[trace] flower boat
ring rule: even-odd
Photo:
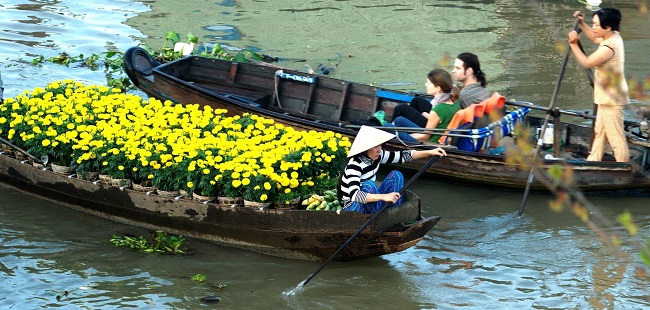
[[[134,84],[151,97],[178,102],[188,101],[217,108],[224,108],[235,114],[251,112],[296,128],[328,130],[350,137],[356,134],[354,126],[349,126],[354,121],[367,119],[379,110],[390,116],[396,104],[408,102],[413,98],[411,94],[333,78],[289,70],[262,63],[242,63],[195,56],[189,56],[164,64],[159,64],[143,49],[134,46],[125,53],[124,62],[125,70]],[[562,152],[548,155],[542,162],[545,168],[559,164],[573,168],[574,184],[584,192],[622,192],[650,190],[650,180],[647,176],[650,168],[648,132],[641,131],[638,123],[628,124],[631,159],[629,163],[616,163],[611,153],[606,153],[602,162],[586,162],[593,129],[586,126],[560,121],[560,116],[589,118],[594,116],[555,109],[553,120],[556,136],[554,149]],[[451,147],[444,158],[427,170],[428,174],[455,182],[480,185],[494,188],[525,189],[530,172],[506,161],[506,156],[475,149],[470,150]],[[432,144],[409,145],[393,141],[386,144],[391,149],[419,148],[433,148]],[[541,126],[543,118],[527,115],[522,121],[533,131]],[[549,110],[526,102],[506,101],[507,105],[516,108],[525,105],[528,109]],[[421,161],[399,166],[416,172],[422,165]],[[541,182],[535,180],[530,187],[534,190],[547,190]],[[487,127],[489,134],[498,131]]]
[[[332,188],[349,145],[348,138],[332,132],[300,131],[252,114],[226,116],[226,110],[197,105],[162,102],[153,98],[147,100],[104,86],[87,86],[71,80],[53,82],[4,101],[0,107],[0,181],[25,192],[46,198],[98,216],[128,224],[173,233],[283,257],[316,260],[328,258],[367,222],[371,216],[352,212],[337,212],[322,200],[320,211],[310,211],[304,206],[286,207],[308,193],[317,198],[319,193]],[[401,251],[416,244],[439,221],[439,217],[422,218],[420,198],[408,193],[405,203],[384,213],[336,258],[343,262]],[[131,178],[139,180],[136,187]],[[227,202],[224,197],[235,198]],[[58,160],[50,163],[49,157]]]
[[[207,202],[200,202],[179,197],[171,198],[149,193],[79,179],[34,166],[27,160],[20,161],[3,153],[0,157],[0,181],[21,191],[61,203],[74,209],[126,224],[150,229],[159,230],[280,257],[310,260],[323,260],[328,258],[369,219],[371,215],[349,212],[290,210],[250,208]],[[350,261],[403,251],[419,242],[423,237],[439,220],[438,216],[423,218],[421,214],[421,201],[415,194],[407,193],[405,203],[398,207],[387,209],[334,259],[340,261]]]

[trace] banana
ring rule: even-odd
[[[327,206],[327,202],[325,201],[321,201],[319,205],[317,206],[316,210],[325,210],[326,206]]]
[[[317,200],[315,201],[314,201],[307,206],[306,210],[315,210],[320,204],[321,203]]]

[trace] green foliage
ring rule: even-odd
[[[45,62],[47,62],[69,66],[72,64],[78,64],[79,67],[84,67],[94,71],[103,69],[106,77],[107,86],[123,90],[123,91],[133,86],[131,82],[124,72],[123,69],[123,52],[115,50],[108,50],[108,51],[96,54],[92,54],[86,58],[82,53],[77,56],[72,56],[65,52],[63,52],[55,56],[47,58],[41,55],[31,60],[31,65],[39,65]]]
[[[186,252],[181,247],[185,239],[181,236],[170,236],[161,231],[156,231],[151,233],[152,237],[152,241],[151,242],[142,236],[138,237],[124,235],[122,236],[113,235],[110,241],[114,245],[118,247],[126,247],[144,253],[158,253],[179,254],[183,254]]]
[[[207,280],[207,277],[201,274],[197,274],[193,276],[192,275],[191,280],[199,282],[203,282]]]
[[[243,63],[248,63],[252,61],[262,61],[262,56],[250,50],[246,50],[233,55],[226,53],[220,45],[215,42],[211,49],[200,44],[197,36],[191,33],[186,34],[187,43],[181,43],[181,38],[179,34],[173,31],[168,31],[165,36],[165,41],[161,48],[157,50],[150,48],[145,43],[139,44],[159,62],[163,63],[175,60],[188,55],[196,55],[213,58],[231,60]],[[37,66],[47,62],[68,66],[76,64],[80,67],[84,67],[94,71],[103,69],[106,77],[106,85],[124,91],[134,86],[126,75],[123,68],[123,52],[109,49],[108,51],[100,53],[94,53],[88,56],[81,54],[74,56],[64,52],[52,57],[46,57],[42,55],[37,56],[27,63]],[[196,50],[195,45],[200,45]]]
[[[151,48],[145,44],[140,44],[153,58],[162,63],[168,62],[190,55],[196,55],[204,57],[229,60],[244,63],[248,63],[252,61],[262,61],[262,56],[250,50],[246,50],[233,55],[226,53],[220,44],[214,43],[211,49],[199,43],[198,37],[191,33],[186,34],[186,42],[181,42],[181,38],[179,34],[173,31],[168,31],[165,36],[165,42],[160,49]]]

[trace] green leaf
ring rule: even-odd
[[[247,63],[249,62],[245,55],[241,53],[239,53],[234,57],[234,61],[242,63]]]
[[[173,31],[168,31],[166,35],[165,34],[165,39],[170,41],[174,44],[180,41],[180,35],[177,33]]]
[[[212,50],[211,54],[214,55],[218,54],[222,52],[222,46],[220,44],[216,43],[215,43],[212,49]]]
[[[262,56],[256,53],[251,51],[249,56],[252,60],[253,59],[257,61],[261,61],[262,60]]]
[[[188,33],[186,37],[188,42],[189,44],[189,42],[198,43],[198,37],[191,33],[191,32],[189,33]]]

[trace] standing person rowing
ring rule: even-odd
[[[622,16],[619,10],[614,8],[603,8],[593,13],[592,18],[593,27],[589,27],[584,21],[584,17],[580,11],[573,12],[574,17],[578,18],[578,24],[585,35],[593,42],[599,45],[598,49],[588,56],[579,48],[579,41],[580,35],[574,30],[569,32],[568,39],[572,53],[582,68],[595,68],[594,95],[594,103],[598,106],[594,128],[594,141],[587,161],[601,161],[607,141],[611,145],[617,162],[629,162],[629,150],[624,130],[623,111],[629,100],[628,86],[624,74],[625,55],[623,40],[619,32]]]

